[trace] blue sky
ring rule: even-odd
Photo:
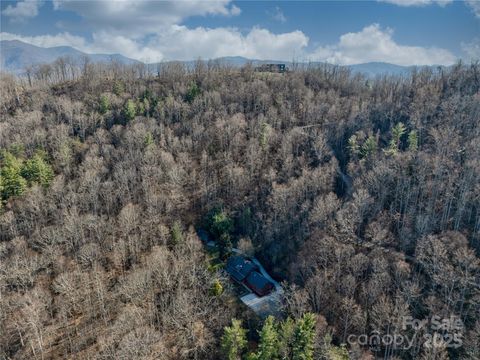
[[[460,59],[467,61],[480,58],[480,0],[455,1],[449,0],[320,1],[237,1],[221,0],[199,1],[150,1],[114,0],[106,1],[86,0],[82,1],[68,0],[40,1],[33,0],[11,1],[1,0],[1,40],[17,39],[43,47],[69,45],[88,53],[117,53],[147,62],[167,60],[188,60],[200,57],[205,59],[226,56],[243,56],[247,58],[310,61],[324,61],[340,64],[351,64],[375,61],[382,61],[403,65],[451,64]]]

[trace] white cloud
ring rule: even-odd
[[[157,33],[175,24],[180,24],[184,19],[194,16],[218,15],[225,16],[235,16],[241,14],[241,9],[232,4],[230,0],[212,0],[206,1],[198,0],[180,1],[136,0],[111,0],[107,1],[99,0],[84,1],[74,0],[54,0],[54,9],[73,11],[80,15],[94,31],[106,31],[131,37],[140,37],[148,34]]]
[[[6,40],[16,39],[39,46],[47,47],[69,45],[87,53],[119,53],[128,57],[148,62],[156,62],[164,60],[191,60],[199,57],[206,59],[228,56],[242,56],[253,59],[289,60],[295,57],[346,65],[370,62],[387,62],[400,65],[450,65],[458,59],[447,50],[439,48],[401,45],[396,43],[393,38],[393,29],[383,29],[377,24],[373,24],[355,33],[348,33],[341,36],[338,43],[317,48],[312,52],[308,52],[309,38],[301,31],[276,34],[262,28],[254,28],[245,34],[234,28],[216,28],[212,29],[201,27],[191,29],[181,25],[172,25],[157,34],[138,39],[107,31],[97,31],[92,34],[93,41],[88,41],[82,37],[73,35],[67,32],[58,34],[27,37],[8,33],[1,33],[0,38]],[[479,47],[478,43],[462,44],[465,54],[472,58]]]
[[[162,61],[165,57],[162,51],[157,47],[152,47],[141,42],[121,35],[108,33],[109,32],[101,31],[93,34],[93,42],[86,46],[82,51],[89,53],[108,53],[106,54],[118,53],[133,59],[135,59],[149,63]]]
[[[392,4],[405,7],[414,6],[424,6],[434,4],[436,4],[443,7],[452,2],[454,0],[376,0],[378,1]]]
[[[26,0],[17,2],[14,6],[8,5],[1,13],[12,20],[11,21],[17,22],[21,22],[26,20],[37,16],[39,8],[43,3],[42,1],[34,0]]]
[[[237,16],[241,14],[241,9],[235,5],[232,5],[229,12],[230,12],[230,15],[235,16]]]
[[[480,37],[478,37],[469,42],[462,42],[461,45],[462,50],[465,54],[465,60],[470,61],[480,61]]]
[[[309,41],[308,37],[300,31],[296,31],[280,34],[275,34],[266,29],[254,28],[245,35],[235,28],[219,28],[211,29],[200,27],[192,29],[178,25],[173,25],[154,36],[150,36],[147,43],[121,35],[104,31],[92,33],[93,41],[88,43],[84,38],[66,33],[28,37],[9,33],[0,33],[0,39],[5,40],[19,40],[35,45],[45,47],[68,45],[88,53],[119,53],[128,57],[148,62],[155,62],[163,60],[190,60],[199,57],[206,59],[228,56],[242,56],[254,59],[290,59],[305,50]]]
[[[466,4],[470,7],[472,11],[477,18],[480,18],[480,1],[478,0],[466,0]]]
[[[456,62],[456,57],[447,50],[433,47],[410,46],[397,44],[393,38],[393,31],[389,28],[383,29],[377,24],[367,26],[359,32],[342,34],[337,44],[318,47],[312,51],[308,50],[309,38],[300,30],[285,33],[275,34],[267,29],[256,27],[247,32],[228,27],[210,28],[203,27],[189,28],[181,24],[182,19],[190,16],[212,14],[231,16],[238,14],[240,10],[228,0],[204,1],[135,1],[127,0],[93,1],[55,0],[54,8],[76,11],[92,26],[91,40],[66,32],[53,35],[25,36],[8,33],[1,33],[1,38],[7,40],[15,39],[43,47],[70,46],[87,53],[118,53],[131,58],[147,62],[156,62],[164,60],[191,60],[199,57],[209,59],[227,56],[241,56],[253,59],[288,60],[297,57],[339,64],[353,64],[376,61],[387,62],[400,65],[428,65],[437,64],[446,65]],[[286,19],[278,6],[273,14],[280,22]]]
[[[267,15],[268,15],[273,19],[282,23],[285,23],[287,20],[284,14],[281,9],[277,6],[274,10],[268,11],[267,10]]]
[[[456,61],[456,57],[449,51],[441,48],[431,47],[410,46],[397,44],[392,37],[394,31],[390,29],[381,29],[378,24],[373,24],[364,28],[360,32],[354,33],[348,33],[341,36],[338,44],[317,48],[312,55],[313,60],[325,61],[337,64],[355,64],[369,62],[386,62],[399,65],[450,65]]]
[[[429,5],[436,4],[443,7],[453,2],[453,0],[376,0],[379,2],[383,2],[392,4],[404,7],[417,6],[424,6]],[[480,0],[463,0],[466,6],[470,8],[475,17],[480,18]]]
[[[190,60],[198,57],[209,59],[227,56],[241,56],[253,59],[291,59],[294,55],[304,51],[309,41],[308,37],[301,31],[295,31],[287,33],[275,34],[266,29],[260,28],[254,28],[244,35],[237,28],[216,28],[212,29],[201,27],[190,29],[184,26],[174,25],[150,39],[148,46],[162,54],[162,58],[166,60]]]

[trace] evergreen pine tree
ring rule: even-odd
[[[223,257],[231,250],[232,244],[230,235],[233,230],[233,220],[223,211],[216,211],[211,218],[210,223],[210,231],[217,241],[219,246],[220,256]]]
[[[301,319],[297,320],[296,326],[294,334],[293,345],[293,353],[292,360],[313,360],[314,350],[315,324],[315,315],[311,313],[305,313]]]
[[[242,328],[241,324],[241,320],[232,319],[232,325],[224,328],[224,334],[221,340],[221,347],[226,359],[229,360],[237,360],[241,359],[242,354],[247,344],[246,334],[246,330]]]
[[[361,148],[361,154],[363,158],[369,157],[370,155],[374,154],[377,150],[377,140],[375,136],[371,135],[365,140]]]
[[[220,255],[221,258],[225,258],[226,255],[230,252],[232,248],[232,244],[230,234],[228,233],[223,233],[218,239],[218,243]]]
[[[3,179],[3,178],[0,174],[0,212],[3,206],[3,195],[2,195],[4,190]]]
[[[120,96],[125,90],[124,84],[120,81],[116,81],[114,84],[113,89],[114,94],[118,96]]]
[[[25,190],[27,186],[27,182],[21,175],[22,162],[18,159],[13,156],[10,152],[4,151],[2,155],[0,171],[0,175],[2,178],[2,191],[1,196],[3,200],[7,200],[9,197],[21,195]]]
[[[37,153],[30,159],[25,162],[21,170],[21,174],[23,178],[27,180],[29,184],[37,183],[45,187],[49,185],[54,176],[54,173],[51,167],[45,160],[41,153]]]
[[[102,114],[104,114],[108,112],[110,108],[110,102],[107,96],[106,95],[102,95],[100,98],[99,108],[99,112]]]
[[[275,323],[274,316],[268,316],[264,323],[263,327],[259,333],[260,337],[257,360],[273,360],[278,359],[279,342],[279,338]]]
[[[171,238],[170,241],[170,246],[174,247],[175,246],[182,242],[183,242],[183,234],[182,227],[179,221],[175,221],[170,231]]]
[[[295,331],[295,323],[292,318],[288,317],[287,319],[282,322],[279,328],[279,352],[281,360],[288,360],[292,358],[292,349],[293,339]]]
[[[330,360],[349,360],[349,354],[344,343],[340,346],[336,346],[332,344],[332,335],[328,334],[324,336],[321,352],[323,358]]]
[[[398,151],[400,145],[401,139],[401,138],[405,133],[406,129],[403,123],[399,121],[392,129],[392,139],[390,140],[389,147],[385,152],[390,155],[395,155]]]
[[[269,124],[264,122],[264,123],[261,124],[260,141],[260,146],[261,146],[264,151],[268,143],[268,136],[270,127]]]
[[[127,121],[130,121],[134,119],[136,115],[136,108],[135,104],[133,100],[129,99],[125,104],[123,110],[123,112],[124,116]]]
[[[350,154],[351,157],[354,158],[358,156],[360,152],[360,146],[359,146],[357,137],[355,134],[351,136],[348,141],[348,147]]]
[[[408,150],[412,152],[413,152],[417,151],[418,147],[418,135],[416,130],[411,130],[408,136]]]

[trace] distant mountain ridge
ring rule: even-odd
[[[33,45],[16,40],[0,40],[0,70],[19,75],[23,74],[27,66],[53,62],[60,57],[68,56],[78,61],[82,58],[86,56],[93,62],[109,62],[113,60],[122,64],[132,64],[141,63],[140,61],[129,58],[119,54],[88,54],[68,46],[63,46],[46,48]],[[362,73],[370,77],[378,75],[406,75],[410,73],[415,66],[402,66],[388,63],[378,62],[370,62],[361,64],[344,66],[352,70],[353,73]],[[213,59],[234,66],[242,66],[251,62],[253,65],[276,62],[283,63],[290,67],[294,65],[292,61],[266,60],[249,59],[239,56],[231,56]],[[321,62],[300,62],[297,64],[315,66],[325,64]],[[194,66],[195,60],[188,61],[180,61],[188,67]],[[154,67],[158,64],[150,64]]]
[[[33,45],[16,40],[2,40],[0,43],[0,66],[1,70],[19,75],[24,72],[27,66],[53,62],[60,57],[68,56],[76,60],[80,60],[83,56],[88,56],[91,61],[96,62],[107,62],[114,60],[124,64],[129,64],[140,63],[139,61],[131,59],[119,54],[88,54],[68,46],[62,46],[46,48]]]

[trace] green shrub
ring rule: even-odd
[[[185,99],[187,102],[192,103],[197,96],[202,92],[196,83],[192,83],[192,84],[189,88],[186,94]]]
[[[145,147],[149,147],[150,146],[154,143],[154,139],[152,134],[149,132],[148,132],[145,137],[144,142]]]
[[[214,296],[220,296],[223,292],[224,290],[220,280],[216,279],[215,279],[210,290],[210,293]]]

